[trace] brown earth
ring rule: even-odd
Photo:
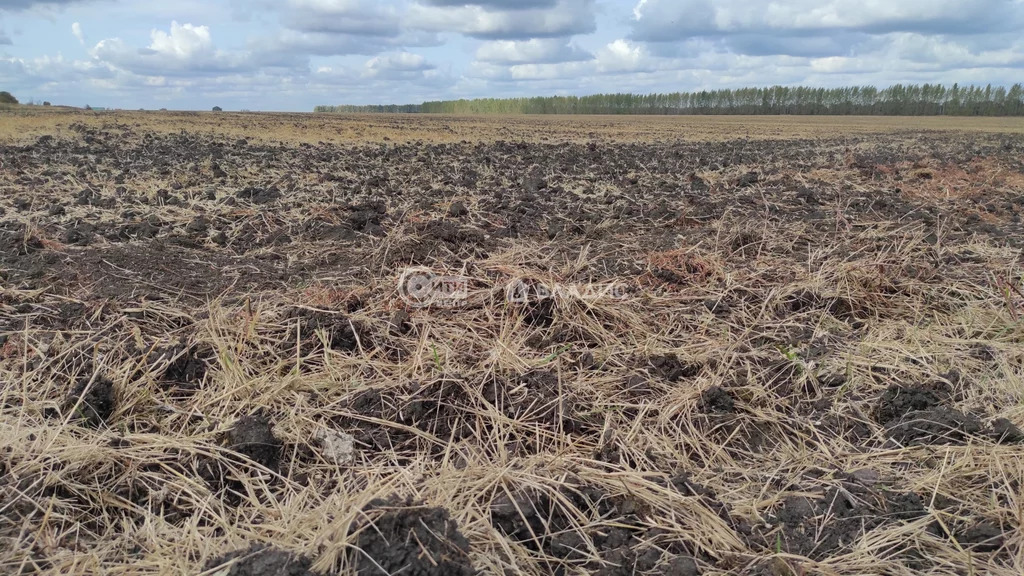
[[[818,119],[426,118],[64,112],[10,117],[20,133],[0,143],[0,572],[15,574],[584,574],[1018,574],[1024,571],[1020,517],[1024,459],[1024,273],[1024,139],[1017,124],[919,119],[849,119],[830,125]],[[403,297],[403,271],[458,276],[463,295],[424,308]]]

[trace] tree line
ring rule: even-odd
[[[871,86],[835,88],[786,87],[782,86],[686,92],[643,94],[600,94],[580,97],[572,96],[434,101],[417,105],[317,106],[314,111],[321,113],[431,113],[454,114],[603,114],[700,115],[730,114],[743,115],[905,115],[914,116],[937,115],[964,116],[1024,116],[1024,86],[1019,83],[1010,87],[943,85],[936,84],[908,85],[898,84],[882,89]]]
[[[316,106],[313,112],[320,113],[423,113],[422,105],[416,104],[409,104],[407,105],[366,105],[362,106],[354,105],[322,106]]]

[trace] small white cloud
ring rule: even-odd
[[[71,30],[73,35],[74,35],[81,45],[85,45],[86,40],[80,24],[79,22],[74,22],[71,26]]]
[[[643,9],[648,0],[640,0],[633,9],[633,16],[634,20],[638,21],[642,19],[643,15]]]
[[[597,55],[600,72],[638,72],[648,70],[652,65],[651,57],[643,45],[632,43],[623,39],[618,39],[606,45]]]
[[[541,39],[535,38],[524,41],[500,40],[483,43],[477,51],[476,59],[481,62],[501,64],[548,63],[577,61],[593,59],[593,55],[561,39]]]
[[[366,67],[373,71],[400,71],[404,72],[428,70],[434,68],[422,55],[406,52],[400,52],[400,53],[380,55],[371,59],[366,63]]]
[[[188,23],[181,25],[176,21],[172,21],[170,33],[159,30],[152,30],[151,35],[151,42],[149,49],[156,53],[171,56],[182,59],[187,59],[199,54],[211,51],[213,44],[209,26],[195,26]]]

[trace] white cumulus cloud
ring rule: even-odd
[[[476,53],[476,59],[482,62],[512,64],[579,61],[592,59],[593,55],[578,47],[561,39],[534,38],[526,41],[504,40],[486,42],[479,47]]]
[[[79,42],[80,44],[85,45],[85,38],[81,26],[79,22],[74,22],[71,26],[72,33]]]
[[[148,49],[156,53],[180,59],[188,59],[201,54],[207,54],[212,51],[213,43],[208,25],[197,26],[187,23],[182,25],[172,20],[170,31],[155,30],[151,31],[151,42]]]

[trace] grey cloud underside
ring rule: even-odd
[[[288,28],[299,31],[317,33],[345,34],[363,37],[395,37],[402,33],[402,29],[398,21],[372,17],[346,18],[326,18],[311,14],[291,17],[287,23]]]
[[[249,43],[250,50],[261,53],[289,56],[373,55],[390,50],[406,47],[435,47],[443,43],[438,34],[423,32],[407,32],[394,36],[359,36],[345,33],[325,32],[303,32],[287,30],[271,38],[259,38]]]
[[[404,24],[404,15],[389,6],[362,1],[333,7],[310,5],[294,7],[281,17],[282,28],[273,38],[263,38],[251,43],[258,50],[279,50],[313,56],[355,55],[372,55],[400,47],[429,47],[443,44],[437,33],[413,28]]]
[[[848,55],[854,47],[868,38],[866,34],[852,33],[840,33],[835,35],[786,37],[770,34],[747,34],[724,38],[723,43],[727,48],[735,52],[755,56],[765,56],[784,55],[810,58]]]
[[[1018,29],[1016,25],[1009,23],[1011,19],[1006,19],[988,22],[978,19],[967,22],[957,19],[936,19],[928,21],[893,21],[864,26],[850,27],[838,26],[801,29],[769,27],[748,29],[736,31],[725,31],[707,27],[688,27],[684,25],[674,25],[674,21],[667,21],[644,27],[634,26],[630,39],[647,42],[675,42],[691,38],[760,37],[766,39],[773,37],[795,41],[813,41],[817,38],[833,38],[838,35],[848,37],[856,35],[880,35],[899,32],[917,33],[927,35],[967,35],[1006,32]]]
[[[596,25],[593,20],[581,19],[572,21],[553,23],[539,23],[535,20],[510,16],[510,17],[485,29],[458,29],[457,32],[469,37],[482,40],[526,40],[534,38],[561,38],[593,33],[596,29]],[[432,28],[432,30],[444,33],[444,29]]]
[[[695,51],[701,51],[712,49],[751,56],[789,56],[805,58],[817,58],[835,56],[848,56],[872,43],[873,36],[858,32],[838,32],[830,35],[801,34],[785,35],[766,33],[748,33],[731,35],[715,34],[695,38],[701,41],[694,45],[687,42],[659,42],[650,44],[651,53],[660,57],[673,58],[690,56]]]
[[[350,4],[343,4],[337,7],[331,7],[315,5],[302,5],[288,9],[281,20],[287,29],[303,32],[344,34],[366,37],[395,37],[402,33],[401,15],[384,5],[361,1]]]
[[[282,29],[273,43],[283,50],[308,50],[311,55],[370,54],[398,46],[405,47],[437,46],[442,43],[438,35],[454,33],[481,40],[525,40],[539,38],[567,38],[574,35],[591,33],[597,29],[594,11],[595,0],[485,0],[474,2],[451,0],[419,0],[400,9],[401,4],[374,3],[367,0],[355,0],[338,4],[298,3],[281,13]]]
[[[270,74],[275,75],[286,74],[291,75],[308,69],[308,57],[274,51],[266,51],[227,53],[217,52],[186,60],[176,60],[149,48],[139,48],[133,49],[116,45],[106,46],[101,45],[94,50],[93,55],[97,62],[121,71],[139,76],[181,78],[205,77],[209,78],[236,75]]]
[[[94,0],[3,0],[0,4],[0,11],[9,10],[21,10],[31,8],[38,6],[66,6],[74,4],[84,4],[96,1]]]
[[[407,54],[402,54],[398,55],[391,55],[375,58],[369,62],[368,66],[371,70],[382,71],[407,72],[422,72],[436,69],[436,66],[430,63],[423,58]]]
[[[413,4],[408,15],[409,26],[440,33],[457,33],[473,38],[487,40],[525,40],[533,38],[553,38],[592,33],[596,30],[595,0],[557,0],[541,5],[517,5],[515,9],[504,8],[507,3],[444,5]]]
[[[516,10],[540,8],[550,8],[558,4],[557,0],[479,0],[475,1],[455,0],[425,0],[420,3],[431,6],[446,7],[471,6],[478,6],[489,9],[512,10]]]
[[[520,30],[513,27],[508,27],[485,32],[465,33],[465,35],[481,40],[498,40],[502,39],[523,40],[533,38],[559,38],[577,35],[594,33],[595,28],[590,26],[580,25],[581,26],[563,27],[548,29],[526,30]]]
[[[811,8],[797,9],[799,2],[777,3],[788,10],[789,18],[772,18],[767,8],[758,3],[736,0],[732,2],[718,3],[707,0],[647,0],[640,9],[641,18],[632,22],[631,39],[648,42],[675,42],[689,38],[737,36],[780,35],[797,39],[838,35],[865,34],[876,35],[903,32],[926,34],[965,35],[1019,30],[1024,24],[1024,2],[1013,0],[969,0],[965,2],[937,4],[912,0],[903,0],[894,6],[922,6],[921,10],[908,9],[896,14],[888,14],[883,10],[873,14],[866,6],[861,11],[853,12],[854,2],[821,2],[834,10],[826,15],[815,15]],[[838,24],[834,21],[851,20],[851,14],[857,14],[850,24]],[[821,22],[814,22],[816,16]]]

